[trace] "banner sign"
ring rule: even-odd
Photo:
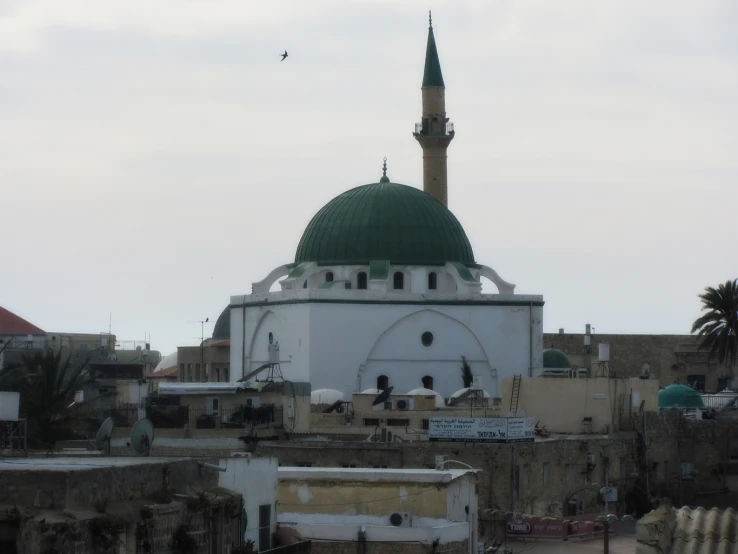
[[[520,442],[534,442],[534,421],[529,418],[493,418],[431,417],[429,421],[429,441],[462,442],[484,442],[497,443]]]

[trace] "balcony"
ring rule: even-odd
[[[414,134],[421,136],[453,136],[455,132],[453,122],[445,122],[445,131],[439,128],[440,126],[438,120],[432,120],[426,119],[415,124],[415,129]]]

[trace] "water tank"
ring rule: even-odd
[[[599,355],[598,357],[600,362],[610,362],[610,355],[609,344],[603,343],[598,344],[599,350]]]
[[[18,421],[20,393],[18,392],[12,392],[4,391],[0,393],[0,421]]]

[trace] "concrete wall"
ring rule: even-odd
[[[259,522],[260,506],[267,505],[271,508],[270,534],[273,535],[276,531],[277,519],[277,502],[278,462],[276,458],[250,458],[245,457],[223,459],[219,462],[221,467],[225,467],[226,471],[219,475],[219,486],[241,493],[247,518],[247,525],[244,531],[244,539],[259,544]]]
[[[578,434],[583,433],[583,418],[587,417],[592,418],[591,432],[600,433],[608,428],[612,431],[616,430],[620,423],[621,416],[639,410],[642,400],[646,411],[658,411],[658,382],[654,380],[633,379],[582,379],[560,378],[535,378],[522,380],[520,384],[518,406],[526,411],[527,416],[536,420],[550,432]],[[510,404],[513,379],[504,379],[502,406],[505,410]]]
[[[530,366],[541,367],[542,307],[525,305],[526,302],[541,302],[538,296],[464,295],[440,295],[437,303],[427,301],[423,296],[406,293],[386,294],[370,291],[291,290],[281,292],[232,298],[231,377],[234,381],[241,376],[245,351],[247,372],[268,361],[269,332],[280,347],[281,370],[286,379],[311,382],[313,389],[326,388],[339,389],[347,399],[353,392],[375,387],[378,375],[388,375],[396,392],[402,393],[422,386],[422,376],[429,375],[434,378],[434,388],[446,398],[463,386],[460,369],[462,355],[466,356],[474,374],[482,375],[484,388],[492,397],[500,394],[500,378],[517,374],[528,375]],[[433,343],[427,347],[422,344],[421,335],[427,331],[433,333]],[[245,310],[239,305],[245,301],[251,303]],[[371,300],[371,303],[351,303],[357,300]],[[452,303],[466,301],[471,304],[457,305]],[[488,306],[483,302],[499,302]]]

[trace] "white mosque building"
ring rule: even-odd
[[[463,387],[462,356],[489,396],[501,395],[501,379],[515,375],[535,376],[542,365],[542,295],[515,295],[515,286],[502,279],[492,268],[478,261],[462,225],[447,207],[447,149],[455,134],[445,112],[445,89],[432,26],[429,30],[422,89],[422,121],[416,125],[414,136],[423,150],[423,190],[390,181],[386,166],[379,182],[352,188],[329,201],[309,222],[298,244],[294,259],[270,271],[263,280],[253,283],[251,294],[233,297],[218,322],[214,334],[230,336],[230,378],[234,382],[270,362],[278,361],[284,379],[310,382],[313,389],[337,389],[348,401],[352,392],[392,386],[397,394],[423,387],[432,389],[447,398]],[[482,279],[492,282],[498,293],[482,294]],[[281,290],[269,291],[277,283]]]

